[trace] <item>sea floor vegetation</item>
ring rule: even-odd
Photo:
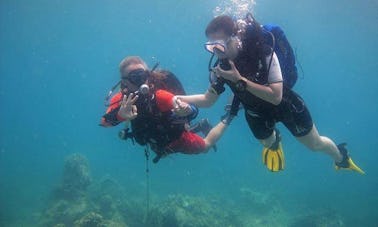
[[[165,197],[154,196],[146,198],[144,193],[137,194],[131,193],[123,186],[109,176],[104,177],[98,180],[93,179],[90,172],[88,161],[82,154],[73,154],[66,158],[61,182],[56,188],[52,190],[49,202],[44,210],[38,214],[38,226],[68,227],[72,226],[77,227],[140,227],[144,226],[163,227],[207,227],[226,226],[230,227],[269,226],[288,226],[292,227],[303,226],[344,226],[343,222],[336,213],[316,213],[301,215],[289,218],[288,214],[276,198],[272,194],[259,192],[250,188],[240,188],[238,197],[212,196],[196,196],[184,194],[172,194]]]

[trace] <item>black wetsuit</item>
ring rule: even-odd
[[[263,100],[247,91],[240,92],[236,89],[235,84],[229,81],[226,81],[236,97],[240,100],[244,107],[245,111],[245,116],[249,126],[254,135],[258,139],[266,139],[271,135],[277,122],[282,122],[290,131],[296,137],[304,136],[310,132],[313,126],[313,122],[310,113],[301,97],[284,84],[282,101],[279,105],[275,105]],[[268,81],[267,64],[265,60],[271,53],[266,53],[263,57],[259,57],[263,54],[257,54],[255,50],[254,42],[245,38],[243,41],[243,48],[236,59],[234,61],[236,67],[241,75],[251,81],[263,85],[267,85]]]

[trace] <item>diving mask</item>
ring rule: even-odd
[[[119,85],[121,88],[123,91],[126,87],[123,81],[124,80],[128,80],[132,83],[138,86],[139,85],[138,93],[143,94],[148,94],[149,90],[149,89],[148,85],[144,84],[149,75],[156,70],[159,65],[159,62],[156,62],[151,71],[143,70],[145,69],[140,69],[134,70],[127,74],[121,76],[122,79],[115,84],[110,90],[105,98],[104,103],[105,106],[109,106],[113,104],[115,104],[109,102],[114,92],[117,88]],[[116,102],[115,103],[119,102],[123,100],[121,100]]]
[[[134,70],[125,75],[122,75],[122,80],[127,80],[133,84],[139,87],[143,84],[144,84],[147,79],[149,76],[150,72],[146,70],[142,69],[137,69],[135,70]]]
[[[220,39],[220,40],[209,41],[205,43],[205,49],[211,53],[217,55],[218,58],[234,58],[231,56],[236,56],[238,51],[242,46],[242,44],[240,40],[237,36],[232,36],[227,39],[228,40],[224,40]]]
[[[206,50],[210,52],[211,53],[215,53],[217,51],[224,54],[226,52],[227,46],[227,42],[226,42],[223,40],[216,40],[214,41],[210,41],[206,42],[204,46]]]

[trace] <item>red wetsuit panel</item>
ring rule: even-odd
[[[167,91],[163,90],[157,90],[155,93],[156,97],[156,101],[158,109],[163,112],[166,112],[171,110],[172,108],[173,110],[173,100],[174,94],[171,93]]]
[[[107,114],[111,112],[113,110],[119,107],[121,104],[123,96],[122,92],[118,92],[111,98],[109,107],[107,108],[106,112]],[[103,126],[108,127],[112,126],[113,125],[108,122],[107,123],[104,117],[103,117],[100,124]],[[121,119],[118,115],[116,116],[119,121],[123,121],[125,119]]]
[[[106,113],[108,113],[114,109],[119,107],[121,105],[122,99],[123,97],[122,92],[119,92],[117,93],[111,98],[110,105],[107,110]]]
[[[187,154],[196,154],[200,153],[205,152],[206,147],[204,139],[198,135],[194,133],[188,131],[184,131],[179,139],[176,140],[170,143],[167,147],[167,148],[172,150],[175,152],[179,152]]]

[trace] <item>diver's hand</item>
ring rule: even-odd
[[[231,69],[229,70],[222,70],[219,65],[214,68],[216,75],[232,82],[236,82],[241,79],[242,79],[242,77],[239,72],[236,68],[236,67],[233,61],[229,60],[228,60],[231,66]]]
[[[179,99],[175,97],[173,100],[173,107],[174,105],[173,111],[175,114],[181,117],[184,117],[190,115],[192,113],[192,109],[188,103],[184,102]]]
[[[132,120],[136,118],[137,116],[137,108],[135,104],[136,100],[138,99],[138,95],[135,95],[132,93],[128,95],[130,96],[124,95],[123,98],[120,108],[118,112],[118,116],[123,119],[126,120]]]

